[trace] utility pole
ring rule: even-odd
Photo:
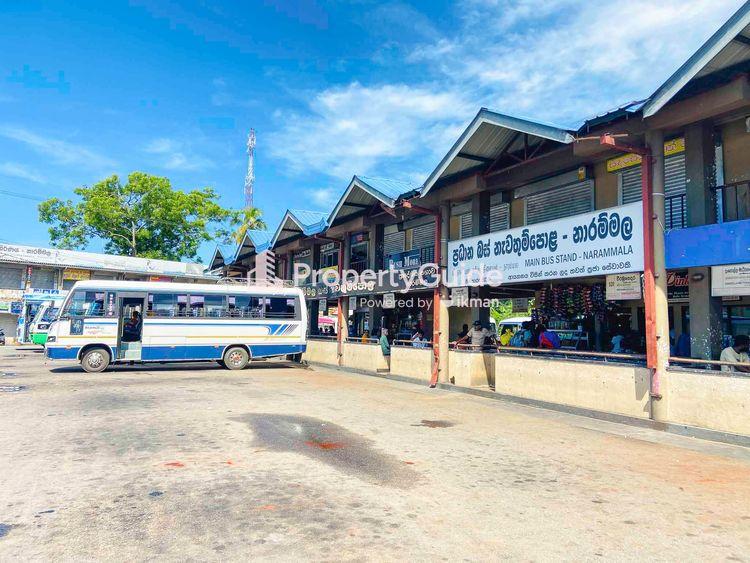
[[[254,153],[256,142],[255,130],[251,128],[247,141],[248,167],[244,185],[245,207],[248,208],[253,208],[253,192],[255,179],[254,166]]]

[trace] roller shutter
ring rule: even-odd
[[[403,231],[384,234],[384,257],[386,260],[389,255],[403,252],[405,247],[405,232]]]
[[[489,220],[489,228],[490,232],[494,232],[509,229],[510,227],[510,203],[501,203],[490,206]]]
[[[412,233],[412,249],[421,248],[426,248],[434,246],[435,236],[435,230],[434,221],[417,227],[414,227]]]
[[[525,196],[526,210],[526,224],[529,225],[576,215],[593,211],[593,181],[587,180],[559,188],[531,195]]]
[[[641,201],[642,197],[642,184],[641,180],[642,176],[640,166],[624,170],[618,174],[618,179],[620,191],[620,204],[626,204]]]
[[[686,226],[686,185],[685,152],[664,157],[665,218],[665,227],[669,229],[682,228]],[[641,167],[634,167],[618,173],[620,190],[621,204],[627,204],[641,200]]]
[[[682,228],[686,226],[686,187],[685,152],[665,157],[664,162],[665,215],[666,229]]]
[[[23,289],[24,285],[23,283],[24,271],[24,267],[17,267],[4,265],[0,267],[0,289],[14,289],[16,290]]]
[[[459,216],[460,232],[460,238],[472,237],[472,217],[471,213],[466,213]]]
[[[31,283],[31,287],[38,289],[55,289],[55,271],[51,269],[42,269],[34,267],[32,268]]]

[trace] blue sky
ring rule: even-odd
[[[0,241],[48,246],[47,225],[38,224],[35,198],[68,197],[75,186],[93,183],[110,174],[140,170],[169,177],[177,188],[215,187],[224,206],[241,207],[245,165],[245,138],[250,127],[257,129],[256,202],[274,229],[287,207],[329,210],[354,173],[410,180],[420,185],[480,106],[564,125],[652,92],[742,3],[738,0],[636,0],[624,3],[559,0],[472,0],[416,2],[324,1],[170,2],[38,2],[26,0],[1,3],[0,21],[0,189],[27,195],[27,199],[0,193]],[[207,244],[200,253],[206,261],[214,248]]]

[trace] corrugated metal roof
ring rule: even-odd
[[[278,241],[298,235],[312,236],[323,231],[327,228],[327,214],[324,212],[294,209],[288,209],[279,225],[270,242],[270,247],[274,247]]]
[[[242,242],[237,247],[232,259],[226,264],[232,264],[237,262],[241,256],[252,249],[254,252],[259,253],[264,251],[270,248],[273,235],[273,233],[263,230],[247,230]]]
[[[394,206],[400,197],[419,193],[420,188],[411,182],[384,178],[361,176],[354,175],[347,188],[328,217],[328,225],[332,225],[337,220],[342,220],[349,216],[359,213],[380,202],[390,207]]]
[[[750,47],[742,40],[734,40],[739,36],[746,39],[750,38],[750,1],[743,4],[737,12],[731,16],[719,30],[715,33],[670,77],[650,96],[643,109],[644,118],[652,116],[671,100],[688,82],[697,77],[712,73],[740,62],[750,60]]]
[[[482,108],[478,113],[453,146],[426,181],[422,190],[422,196],[426,195],[438,179],[471,169],[484,167],[507,150],[511,152],[523,147],[523,133],[528,135],[528,147],[533,150],[543,139],[565,144],[574,142],[573,131],[550,124],[502,114]]]

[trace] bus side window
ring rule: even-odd
[[[254,318],[262,318],[262,304],[260,298],[258,297],[247,295],[228,296],[228,307],[230,316]]]
[[[205,296],[205,314],[209,317],[220,317],[224,315],[225,303],[224,305],[225,296],[223,295],[209,294]]]
[[[266,298],[265,317],[268,318],[273,318],[296,319],[296,298],[276,297]]]
[[[190,316],[204,316],[205,312],[205,295],[192,295],[192,293],[189,297],[190,303]]]
[[[105,292],[85,291],[76,291],[73,295],[63,311],[63,315],[74,317],[99,316],[105,316],[105,311],[104,303],[105,297]]]
[[[181,295],[169,293],[155,293],[148,295],[148,306],[147,310],[149,316],[158,316],[167,317],[184,316],[187,303],[187,295]]]

